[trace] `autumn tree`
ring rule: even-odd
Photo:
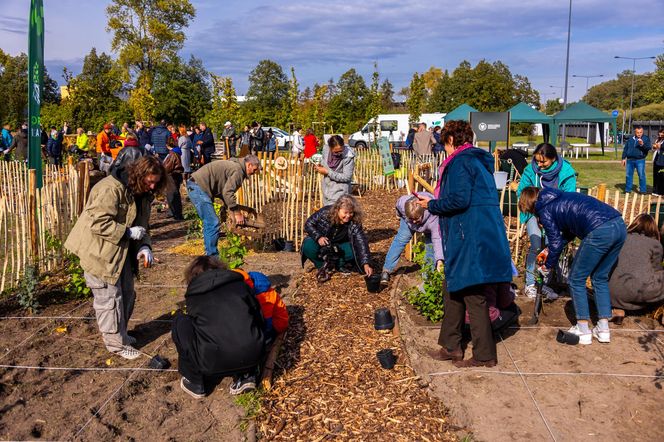
[[[409,95],[406,101],[406,105],[409,113],[409,122],[414,123],[418,122],[421,114],[423,113],[426,97],[426,88],[423,75],[416,73],[415,72],[409,85]]]

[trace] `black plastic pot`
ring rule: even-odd
[[[392,369],[394,366],[397,359],[392,350],[393,349],[384,349],[377,352],[377,357],[382,368],[387,369]]]
[[[577,345],[579,342],[579,336],[575,334],[564,331],[559,329],[556,338],[557,342],[569,345]]]
[[[285,244],[286,242],[284,238],[277,238],[273,240],[273,245],[276,251],[283,251],[285,247]]]
[[[381,288],[380,281],[380,275],[378,274],[372,274],[371,276],[365,277],[366,287],[367,285],[367,290],[371,293],[379,293]]]
[[[155,369],[164,370],[170,367],[170,362],[166,359],[162,357],[159,355],[154,355],[149,362],[149,368]]]
[[[380,308],[375,310],[374,317],[374,328],[377,330],[391,330],[394,326],[394,320],[389,309],[387,308]]]
[[[294,241],[290,240],[284,242],[284,246],[283,251],[286,252],[295,252]]]

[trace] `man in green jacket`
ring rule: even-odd
[[[527,187],[548,188],[556,188],[566,192],[576,192],[576,173],[569,162],[561,158],[552,144],[542,143],[534,150],[532,163],[524,169],[517,191],[517,198],[519,198],[522,190]],[[528,297],[534,298],[537,292],[535,284],[535,266],[536,258],[542,247],[542,236],[540,227],[535,217],[526,213],[520,213],[520,222],[526,225],[527,234],[530,242],[530,247],[526,258],[525,293]],[[556,299],[558,295],[549,287],[545,285],[542,289],[545,296],[550,299]]]
[[[236,191],[242,186],[243,180],[254,174],[260,167],[260,160],[254,155],[248,155],[242,158],[232,158],[228,160],[216,161],[206,164],[197,171],[193,173],[187,183],[187,192],[190,199],[203,223],[203,233],[206,256],[218,256],[217,244],[219,237],[220,219],[215,212],[213,202],[215,198],[220,198],[224,205],[221,211],[230,210],[238,224],[244,224],[244,217],[237,207]]]

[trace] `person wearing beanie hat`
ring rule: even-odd
[[[224,125],[224,129],[222,133],[222,139],[225,145],[225,152],[232,157],[236,157],[236,143],[237,139],[235,129],[230,121],[226,121]]]

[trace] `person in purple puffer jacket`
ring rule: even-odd
[[[444,257],[440,229],[439,218],[417,204],[418,198],[412,195],[405,195],[398,199],[396,205],[397,216],[400,220],[400,226],[387,253],[381,276],[381,283],[385,284],[389,283],[390,274],[395,268],[401,254],[415,232],[424,234],[424,238],[427,261],[435,264],[439,271],[442,267]],[[426,192],[419,192],[420,196],[432,199],[433,195]]]

